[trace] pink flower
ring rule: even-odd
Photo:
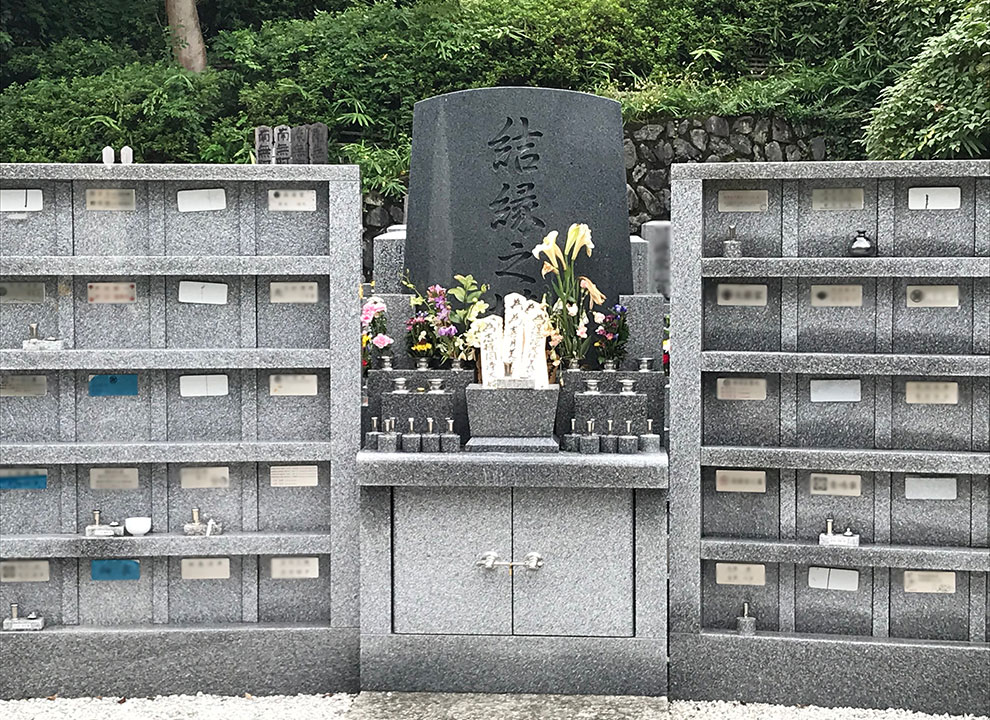
[[[587,324],[583,321],[578,327],[576,331],[576,335],[580,338],[587,338]]]
[[[381,350],[390,345],[394,342],[392,338],[384,334],[378,334],[373,338],[371,342],[376,347]]]

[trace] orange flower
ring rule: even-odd
[[[606,296],[602,293],[590,279],[585,276],[580,276],[580,287],[588,292],[589,296],[589,309],[597,304],[601,304],[606,300]]]

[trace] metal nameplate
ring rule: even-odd
[[[314,396],[318,394],[318,376],[314,374],[274,374],[269,377],[269,390],[271,396]]]
[[[125,374],[94,374],[88,376],[88,396],[93,397],[137,396],[139,392],[138,374],[133,373]]]
[[[856,474],[810,473],[810,495],[826,495],[837,496],[860,497],[862,492],[862,475]]]
[[[87,300],[89,304],[131,304],[136,302],[137,297],[136,284],[132,282],[96,282],[87,284]]]
[[[221,188],[214,189],[197,189],[176,191],[177,208],[179,212],[198,212],[223,210],[227,208],[225,190]]]
[[[6,560],[0,562],[0,582],[48,582],[50,578],[50,562],[46,560]]]
[[[765,401],[767,396],[767,381],[763,378],[717,378],[716,385],[716,396],[718,400]]]
[[[290,557],[271,557],[271,579],[294,579],[319,578],[319,557],[288,556]]]
[[[905,500],[956,500],[958,496],[957,483],[957,477],[939,477],[905,476]]]
[[[766,582],[765,565],[760,564],[730,563],[716,562],[716,583],[720,585],[737,585],[764,586]]]
[[[808,576],[808,588],[835,590],[855,592],[859,587],[859,572],[855,570],[810,566]]]
[[[846,402],[861,402],[861,381],[857,379],[832,379],[822,380],[810,380],[810,402],[815,403]]]
[[[230,486],[229,466],[193,466],[180,468],[180,487],[184,489],[201,489],[226,488]]]
[[[310,487],[318,485],[318,465],[287,465],[285,466],[272,466],[269,473],[271,487]]]
[[[297,211],[302,212],[311,212],[316,210],[316,190],[279,189],[268,190],[268,210],[275,212]]]
[[[47,395],[47,375],[0,374],[0,397],[42,397]]]
[[[48,474],[46,469],[40,468],[7,467],[9,468],[0,468],[0,490],[30,490],[47,488]]]
[[[86,189],[85,201],[87,211],[134,211],[136,207],[136,197],[134,189],[102,188]]]
[[[225,557],[207,557],[205,558],[182,558],[180,563],[181,569],[181,579],[186,580],[215,580],[230,579],[230,559]]]
[[[319,303],[319,286],[317,282],[292,282],[274,281],[270,283],[269,292],[270,303],[276,304],[281,303],[310,304]]]
[[[185,397],[220,396],[228,396],[229,389],[228,376],[224,374],[213,374],[209,375],[184,375],[179,377],[180,396]]]
[[[812,211],[839,211],[864,210],[864,187],[847,187],[837,188],[816,188],[812,190]]]
[[[954,571],[936,571],[904,570],[904,592],[912,593],[954,594],[956,589],[956,576]]]
[[[715,476],[717,492],[741,492],[766,493],[766,471],[730,470],[718,469]]]
[[[769,194],[767,190],[719,190],[718,195],[718,212],[722,213],[731,212],[767,212],[769,204]]]
[[[744,306],[763,307],[767,306],[768,292],[768,285],[754,284],[734,284],[718,283],[717,288],[717,305],[722,306]]]
[[[45,282],[0,282],[0,304],[43,304],[46,298]]]
[[[89,480],[90,488],[96,490],[136,490],[139,486],[139,472],[137,467],[124,468],[110,467],[103,467],[99,468],[91,468],[89,472]]]
[[[18,213],[37,212],[43,210],[43,191],[39,189],[0,189],[0,212],[9,213]]]
[[[140,561],[131,559],[124,560],[118,559],[93,559],[91,563],[91,581],[131,581],[140,579]]]
[[[213,283],[193,281],[180,281],[178,285],[178,302],[183,303],[224,305],[228,303],[228,285],[224,283]]]
[[[913,187],[908,189],[908,210],[952,210],[961,208],[961,188],[957,186],[949,186],[947,187]]]
[[[853,285],[811,285],[810,289],[811,307],[861,307],[863,303],[863,285]]]
[[[959,401],[958,383],[950,381],[908,381],[905,385],[905,396],[907,404],[924,404],[957,405]]]
[[[933,307],[959,307],[959,287],[955,285],[907,285],[906,290],[906,306],[910,308]]]

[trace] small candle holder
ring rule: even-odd
[[[428,381],[428,387],[427,394],[443,394],[443,378],[429,378]]]
[[[743,256],[742,249],[742,243],[736,238],[736,225],[730,225],[728,229],[728,236],[723,242],[723,257],[732,258],[738,258]]]
[[[653,359],[652,357],[643,357],[638,359],[638,372],[651,372]]]
[[[596,379],[584,379],[585,387],[585,394],[600,394],[599,385],[599,381]]]
[[[408,394],[409,391],[407,383],[407,379],[403,377],[397,377],[393,379],[393,388],[392,392],[399,394]]]

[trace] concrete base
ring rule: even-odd
[[[559,452],[559,442],[554,438],[526,438],[504,437],[473,437],[467,443],[465,449],[470,452],[528,453],[554,453]]]
[[[920,712],[982,715],[990,712],[990,645],[979,643],[947,643],[818,635],[786,635],[768,632],[745,638],[733,632],[704,632],[700,634],[672,633],[670,637],[670,699],[723,700],[832,707],[906,708]]]
[[[354,701],[347,713],[347,720],[531,720],[575,720],[579,718],[602,720],[665,720],[669,717],[667,700],[663,697],[513,694],[505,695],[462,693],[402,693],[362,692]]]
[[[665,641],[660,639],[577,637],[436,635],[361,635],[361,689],[418,692],[536,693],[663,696],[667,690]]]
[[[111,629],[64,626],[33,633],[0,633],[0,699],[57,696],[144,696],[205,693],[228,695],[318,693],[336,691],[357,692],[359,681],[357,628],[333,628],[325,626],[277,624],[235,624],[214,626],[150,626]]]

